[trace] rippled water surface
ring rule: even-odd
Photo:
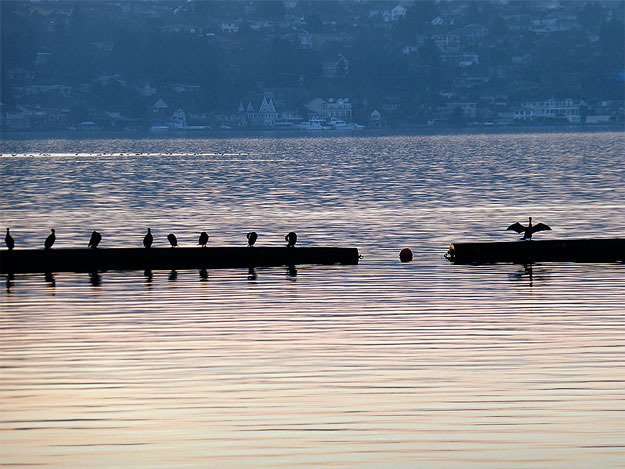
[[[0,228],[11,227],[19,247],[39,248],[51,227],[57,228],[57,247],[85,246],[93,228],[103,233],[102,247],[139,246],[148,225],[155,232],[155,245],[166,246],[165,234],[175,231],[182,245],[195,245],[199,231],[209,231],[211,245],[244,245],[246,231],[259,231],[258,245],[282,245],[285,232],[297,230],[302,246],[355,246],[364,257],[358,266],[300,266],[296,269],[212,270],[206,279],[196,271],[106,272],[96,275],[65,273],[3,276],[0,294],[0,464],[4,467],[407,467],[625,467],[625,268],[624,264],[451,265],[442,257],[451,241],[516,239],[505,227],[528,216],[554,227],[535,238],[625,237],[625,136],[621,133],[302,138],[115,140],[19,140],[2,142]],[[403,246],[414,250],[414,262],[402,265],[396,257]]]

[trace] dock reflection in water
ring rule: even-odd
[[[93,228],[104,233],[103,246],[141,245],[145,226],[153,227],[156,246],[166,246],[165,234],[176,231],[180,246],[196,245],[198,232],[208,230],[213,245],[246,244],[245,232],[258,231],[258,245],[284,245],[283,234],[296,229],[302,246],[355,245],[365,255],[358,266],[309,266],[212,270],[178,270],[175,282],[168,270],[100,272],[97,288],[87,273],[21,274],[2,278],[0,329],[0,434],[3,466],[94,467],[562,467],[622,467],[625,460],[625,264],[538,264],[452,265],[442,257],[451,240],[509,240],[508,220],[534,215],[554,228],[542,237],[582,237],[588,230],[613,238],[625,234],[623,134],[534,134],[415,137],[205,140],[11,142],[12,150],[47,152],[46,145],[65,148],[67,155],[0,159],[6,202],[0,226],[10,226],[19,247],[38,248],[51,226],[56,226],[59,247],[83,246]],[[79,147],[103,153],[197,152],[200,156],[72,156]],[[397,256],[403,246],[413,249],[414,261],[402,265]]]

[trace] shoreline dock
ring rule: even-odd
[[[529,241],[501,242],[466,243],[451,243],[447,256],[450,261],[456,264],[473,264],[507,262],[525,264],[537,262],[625,262],[625,238],[614,238],[612,239],[572,239]]]
[[[307,264],[330,265],[334,264],[351,265],[358,265],[359,255],[357,248],[301,247],[294,248],[280,247],[224,247],[192,248],[179,247],[175,248],[108,248],[88,249],[12,250],[0,250],[0,273],[79,272],[90,272],[111,270],[186,269],[242,268],[280,266]]]

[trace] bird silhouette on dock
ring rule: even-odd
[[[48,250],[52,247],[56,240],[55,229],[51,229],[51,233],[46,239],[44,243],[44,249]]]
[[[529,222],[527,228],[518,222],[511,225],[506,229],[514,231],[520,234],[523,233],[522,240],[531,240],[533,234],[537,232],[542,231],[551,230],[551,227],[542,223],[539,223],[535,225],[532,225],[532,217],[529,217]]]
[[[256,232],[251,232],[247,233],[246,237],[248,241],[248,247],[253,247],[253,246],[257,240],[258,236]]]
[[[96,249],[102,239],[102,235],[98,232],[94,230],[91,235],[91,237],[88,246],[89,248]]]
[[[285,236],[285,241],[287,241],[287,247],[294,247],[297,242],[297,234],[294,232],[290,232],[286,235]]]
[[[199,245],[202,247],[206,247],[207,242],[208,244],[209,237],[207,233],[208,232],[202,232],[199,237],[198,244]]]
[[[10,233],[10,229],[8,227],[6,230],[5,242],[8,249],[9,250],[13,250],[15,245],[15,243],[14,239]]]
[[[177,241],[177,237],[172,233],[170,233],[169,235],[168,233],[167,239],[171,245],[172,248],[177,247],[178,243]]]
[[[145,248],[149,248],[152,246],[153,242],[153,236],[149,227],[148,230],[148,231],[143,240],[143,244]]]

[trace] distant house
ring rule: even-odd
[[[144,85],[141,87],[137,87],[137,91],[139,95],[147,97],[152,96],[157,92],[156,88],[154,88],[146,81]]]
[[[474,119],[477,115],[477,102],[450,102],[445,105],[438,108],[438,111],[434,113],[434,120],[449,120],[458,113],[464,119]]]
[[[352,117],[352,102],[347,98],[338,98],[340,99],[329,98],[327,101],[321,98],[316,98],[305,104],[305,108],[310,112],[312,117],[316,117],[327,120],[336,119],[341,119],[351,123]]]
[[[12,68],[7,71],[7,77],[9,80],[13,80],[21,82],[29,82],[33,80],[35,75],[34,71],[26,69],[20,68]]]
[[[44,85],[38,85],[34,84],[13,88],[15,95],[19,97],[23,96],[46,95],[50,96],[55,95],[59,95],[67,99],[72,93],[72,86],[60,84]]]
[[[167,122],[167,126],[173,129],[181,129],[187,126],[187,118],[186,114],[183,109],[178,108],[173,114],[170,118],[171,119]]]
[[[299,49],[305,50],[309,50],[313,48],[313,44],[312,37],[309,33],[306,32],[299,34],[298,39],[299,40],[298,45]]]
[[[474,52],[467,52],[465,53],[449,53],[441,55],[441,60],[446,63],[448,63],[456,67],[460,67],[461,68],[473,65],[479,64],[479,54]]]
[[[511,108],[513,115],[513,120],[529,121],[534,120],[533,110],[527,107],[519,106],[515,106]]]
[[[458,36],[462,40],[466,40],[477,39],[485,37],[488,33],[488,28],[482,25],[478,24],[471,24],[457,29],[451,32]]]
[[[265,96],[257,110],[254,107],[250,100],[246,106],[241,102],[238,109],[240,114],[244,114],[247,122],[249,126],[258,127],[273,127],[279,116],[274,103],[273,98]]]
[[[402,47],[402,54],[406,55],[410,55],[418,53],[419,47],[416,45],[406,45]]]
[[[405,16],[407,11],[406,7],[401,4],[397,4],[390,12],[392,22],[393,21],[397,21]]]
[[[444,23],[444,19],[440,16],[438,16],[431,20],[431,25],[436,26],[442,26]]]
[[[273,25],[269,20],[265,19],[253,19],[248,21],[251,30],[257,31],[271,29]]]
[[[386,123],[384,118],[383,118],[381,113],[377,110],[374,110],[370,113],[369,118],[368,127],[373,128],[381,128],[386,127]]]
[[[36,66],[40,66],[45,64],[49,61],[52,56],[52,53],[48,52],[37,52],[35,55],[35,64]]]
[[[455,29],[444,34],[437,34],[432,36],[432,38],[440,49],[444,52],[454,52],[460,50],[460,44],[468,42],[474,42],[479,39],[483,38],[487,35],[488,30],[485,26],[477,24],[471,24],[460,28]]]
[[[160,98],[153,104],[152,109],[154,113],[159,113],[163,112],[167,110],[169,106],[167,104],[163,99]]]
[[[221,23],[220,28],[222,32],[227,33],[235,33],[239,31],[239,26],[234,23],[230,22],[224,22],[226,23]]]
[[[581,122],[580,107],[585,105],[584,101],[575,101],[571,99],[558,100],[552,99],[542,101],[536,101],[523,103],[522,108],[531,110],[531,115],[523,114],[524,118],[518,117],[522,120],[551,119],[558,118],[563,118],[572,123],[577,123]],[[515,113],[515,119],[517,119],[516,111]]]
[[[184,93],[194,93],[199,91],[200,89],[200,85],[175,84],[173,84],[172,86],[171,84],[171,89],[175,92],[179,94]]]
[[[194,25],[186,24],[171,24],[160,27],[161,32],[169,33],[182,34],[180,33],[189,34],[201,34],[202,31]]]
[[[327,102],[322,105],[322,110],[321,117],[329,120],[333,118],[346,120],[344,121],[349,122],[352,120],[352,104],[348,98],[342,98],[336,99],[330,98]]]
[[[599,115],[587,115],[585,118],[585,123],[588,124],[601,124],[610,123],[611,121],[611,116],[606,114],[603,114]]]
[[[335,78],[338,76],[344,76],[348,74],[349,70],[349,61],[344,55],[339,53],[336,60],[332,61],[325,62],[322,64],[324,72],[324,76],[327,78]]]

